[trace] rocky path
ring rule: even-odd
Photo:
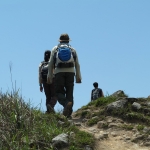
[[[137,144],[133,142],[131,142],[131,138],[134,136],[133,131],[129,131],[118,129],[110,128],[106,130],[97,128],[97,125],[95,125],[91,127],[86,126],[82,121],[83,120],[79,119],[73,117],[73,119],[74,123],[78,126],[80,130],[87,132],[88,132],[94,135],[96,141],[96,145],[94,150],[150,150],[150,147],[145,147],[140,145],[143,143],[139,143]]]

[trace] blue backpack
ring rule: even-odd
[[[74,52],[72,51],[71,46],[66,44],[67,45],[59,46],[57,47],[57,51],[54,55],[54,66],[60,68],[65,68],[74,67],[74,63],[76,59],[76,56]]]
[[[58,47],[58,58],[63,62],[68,62],[66,61],[70,60],[71,56],[71,49],[70,48],[65,46],[66,47]]]

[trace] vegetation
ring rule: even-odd
[[[128,125],[124,124],[119,127],[122,128],[126,130],[131,130],[135,127],[132,125]]]
[[[91,118],[93,119],[89,119],[87,123],[87,125],[91,126],[95,124],[99,121],[98,118]]]
[[[139,124],[137,126],[138,131],[142,131],[144,128],[144,126]]]
[[[139,128],[138,126],[138,130],[142,130],[142,128],[141,126],[144,125],[149,126],[150,124],[150,110],[145,104],[150,101],[150,98],[137,98],[136,100],[140,105],[141,103],[142,108],[138,110],[134,110],[132,109],[132,105],[133,101],[129,101],[125,108],[118,108],[111,111],[111,113],[107,113],[106,109],[109,104],[114,102],[118,100],[118,98],[119,97],[107,96],[105,97],[103,97],[89,103],[85,106],[84,106],[76,112],[76,116],[84,117],[87,119],[89,119],[87,125],[91,126],[92,125],[97,123],[98,121],[94,119],[93,118],[93,117],[98,116],[99,118],[99,120],[105,120],[105,117],[108,116],[117,117],[122,119],[125,121],[132,123],[140,123],[141,125]],[[129,130],[133,129],[133,126],[124,126],[123,128],[129,129]],[[122,97],[126,97],[127,99],[127,95],[121,95],[119,98]]]
[[[68,134],[72,132],[75,133],[75,137],[69,139],[69,144],[68,149],[71,150],[80,150],[84,149],[85,145],[89,145],[92,147],[94,143],[94,140],[92,135],[88,133],[79,130],[76,126],[72,125],[71,124],[68,120],[59,113],[53,114],[46,114],[40,111],[39,109],[35,108],[31,108],[30,104],[26,104],[23,100],[22,97],[19,96],[17,92],[12,92],[15,94],[11,94],[7,93],[6,94],[0,93],[0,139],[1,137],[0,144],[0,149],[10,150],[25,150],[29,149],[36,150],[53,150],[52,144],[51,142],[53,138],[62,133],[68,133]],[[62,121],[65,123],[61,125],[57,122]]]
[[[107,105],[117,100],[116,99],[115,97],[107,96],[106,97],[102,97],[96,100],[91,102],[88,104],[89,106],[94,105],[96,107],[106,106]]]

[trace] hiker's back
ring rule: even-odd
[[[102,96],[101,92],[102,94],[101,90],[102,91],[100,88],[96,88],[92,90],[92,100],[95,100]]]

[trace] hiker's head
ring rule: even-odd
[[[69,43],[70,39],[68,34],[61,34],[59,40],[60,43]]]
[[[49,61],[50,56],[51,52],[50,50],[46,50],[44,54],[44,59],[46,62]]]
[[[94,82],[93,85],[96,89],[98,87],[98,83],[96,82]]]

